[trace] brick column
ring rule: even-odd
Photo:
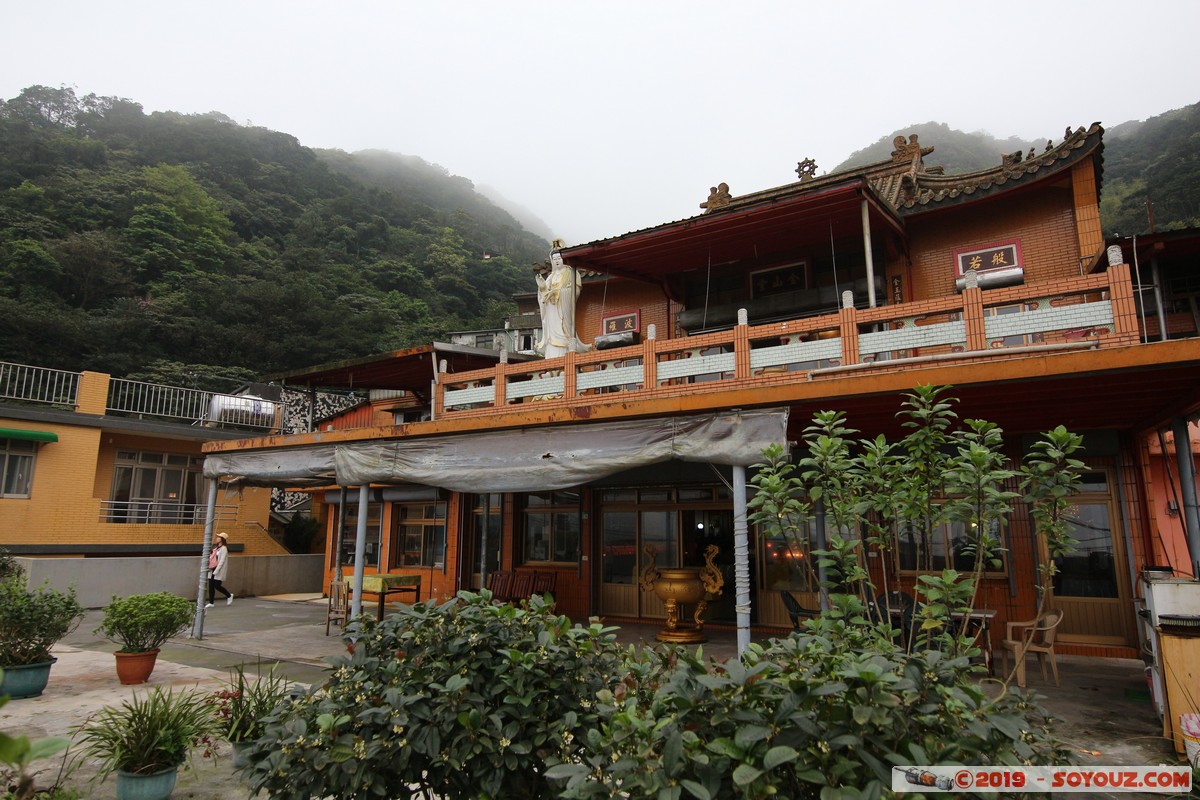
[[[986,330],[982,297],[982,290],[977,287],[964,288],[962,295],[964,324],[967,350],[987,350]]]
[[[860,359],[858,334],[857,309],[852,306],[839,309],[839,325],[842,347],[842,365],[858,364]]]
[[[108,374],[84,371],[80,373],[76,401],[76,412],[103,416],[107,408],[107,399],[109,390],[110,378]]]

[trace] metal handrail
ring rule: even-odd
[[[127,501],[105,500],[101,501],[99,521],[104,523],[125,524],[204,524],[207,505],[203,503],[176,503],[168,501],[135,500]],[[238,507],[230,504],[218,504],[215,511],[214,521],[231,522],[236,520]]]
[[[0,399],[4,399],[71,406],[76,406],[80,373],[0,361]]]

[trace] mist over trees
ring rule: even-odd
[[[276,371],[428,343],[451,331],[501,324],[514,294],[534,287],[530,263],[543,261],[550,245],[475,191],[468,180],[415,157],[381,152],[348,153],[305,148],[291,135],[238,124],[222,114],[145,113],[138,103],[120,97],[77,96],[73,89],[32,86],[0,105],[0,359],[71,370],[88,369],[185,385],[224,383]]]

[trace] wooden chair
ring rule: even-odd
[[[1013,652],[1016,663],[1016,673],[1018,686],[1025,688],[1025,657],[1031,653],[1037,655],[1044,681],[1046,677],[1045,658],[1048,654],[1054,678],[1055,686],[1059,686],[1059,678],[1054,651],[1056,631],[1063,618],[1063,611],[1055,609],[1043,612],[1037,619],[1008,623],[1006,637],[1001,644],[1004,660],[1004,673],[1008,674],[1008,654]],[[1018,630],[1022,631],[1019,637],[1014,633]]]
[[[553,596],[556,586],[557,573],[552,571],[535,571],[532,586],[531,594],[536,595],[544,595],[548,593]]]
[[[794,630],[801,630],[803,620],[814,618],[820,615],[820,610],[804,608],[791,592],[781,590],[779,593]]]
[[[508,602],[511,598],[511,587],[513,576],[512,572],[504,571],[494,571],[488,575],[487,588],[492,593],[494,602]]]
[[[527,598],[532,594],[534,576],[534,572],[524,571],[518,571],[514,573],[511,589],[511,602],[518,602]]]
[[[330,583],[329,598],[325,635],[329,635],[331,622],[337,621],[340,627],[345,628],[348,616],[348,597],[345,583],[339,575]]]

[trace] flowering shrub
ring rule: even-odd
[[[326,685],[286,700],[267,720],[266,732],[252,745],[244,775],[254,791],[264,791],[275,800],[305,800],[312,797],[410,797],[419,792],[445,800],[488,797],[531,798],[551,796],[544,777],[546,762],[572,759],[585,735],[596,723],[595,697],[620,677],[623,652],[609,628],[575,626],[536,596],[524,607],[493,603],[487,591],[477,594],[464,592],[442,604],[415,604],[378,623],[364,617],[349,630],[356,639],[353,655],[339,658]]]
[[[230,678],[225,687],[213,693],[210,698],[217,719],[220,733],[230,742],[247,742],[260,736],[265,728],[265,719],[288,694],[291,682],[276,672],[274,665],[269,672],[254,679],[247,679],[243,665],[238,665],[230,671]]]
[[[646,650],[632,662],[626,682],[600,694],[600,724],[588,734],[582,755],[549,770],[562,798],[663,797],[705,800],[787,798],[791,800],[877,797],[889,794],[892,766],[916,764],[1042,765],[1067,763],[1068,750],[1053,738],[1046,719],[1023,693],[1003,693],[993,700],[969,674],[972,669],[967,656],[955,657],[938,650],[904,651],[883,628],[863,624],[854,599],[839,595],[837,606],[812,623],[806,633],[751,646],[741,661],[707,662],[681,649],[672,657]]]

